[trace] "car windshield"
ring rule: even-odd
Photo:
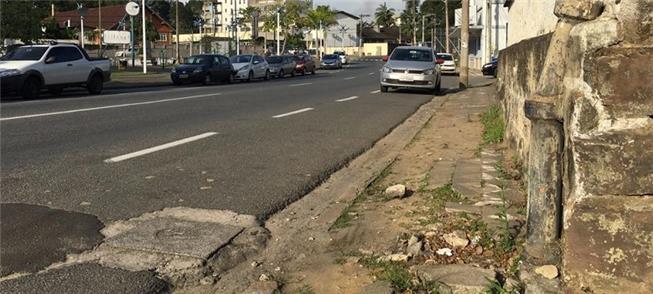
[[[446,60],[447,61],[451,61],[453,60],[453,56],[449,54],[437,54],[437,58]]]
[[[252,57],[252,55],[239,55],[235,56],[232,56],[230,59],[232,63],[248,63],[251,61]]]
[[[341,51],[335,51],[334,54],[337,55],[345,55],[345,53]]]
[[[338,55],[325,55],[324,54],[323,59],[328,60],[338,59]]]
[[[429,61],[433,61],[433,56],[431,52],[427,50],[411,49],[396,49],[393,53],[390,59],[392,60],[405,61],[419,61],[424,62]]]
[[[8,60],[6,61],[17,60],[38,60],[41,58],[48,48],[49,47],[35,47],[29,46],[27,47],[20,47],[8,53],[2,57],[2,60]]]
[[[283,62],[283,58],[279,56],[271,56],[266,58],[267,62],[273,64],[278,64]]]
[[[209,62],[209,57],[205,56],[191,56],[185,59],[183,64],[191,64],[189,65],[198,64],[204,64]]]

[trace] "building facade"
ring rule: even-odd
[[[498,51],[507,47],[509,36],[509,21],[508,8],[504,6],[506,1],[470,0],[469,21],[469,45],[470,67],[480,68],[483,63],[488,62],[494,57],[498,56]],[[462,15],[462,9],[455,10],[455,27],[452,36],[456,48],[459,48],[460,38],[460,30]]]
[[[509,26],[508,35],[508,46],[516,43],[522,40],[531,38],[552,32],[555,28],[558,18],[552,12],[554,9],[555,1],[525,0],[506,0],[504,6],[508,8],[508,22]],[[528,14],[528,18],[523,16]]]

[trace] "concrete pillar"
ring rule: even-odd
[[[544,263],[555,262],[559,260],[557,245],[561,230],[562,176],[562,157],[564,137],[563,124],[556,117],[555,104],[528,100],[525,104],[525,114],[532,122],[528,167],[527,240],[527,250],[528,254]]]

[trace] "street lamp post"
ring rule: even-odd
[[[145,4],[145,0],[142,0],[142,11],[141,9],[142,15],[142,20],[143,48],[143,73],[146,74],[147,72],[147,54],[146,33],[146,19],[145,12],[146,8]]]
[[[280,21],[281,7],[279,7],[276,12],[276,28],[275,32],[276,44],[276,54],[279,55],[280,55]]]
[[[424,46],[425,42],[425,18],[431,16],[435,16],[435,14],[426,14],[422,16],[422,26],[421,45]],[[433,43],[433,40],[432,41]]]

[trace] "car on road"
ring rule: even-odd
[[[347,56],[344,51],[334,51],[334,53],[332,54],[338,55],[342,64],[348,64],[348,60]]]
[[[443,61],[440,65],[441,71],[443,74],[447,73],[456,74],[457,71],[456,66],[453,55],[449,53],[436,53],[436,58]]]
[[[496,77],[497,75],[498,60],[496,58],[492,58],[491,62],[486,64],[482,66],[482,72],[484,76],[491,76]]]
[[[327,54],[322,57],[321,66],[321,68],[328,69],[340,69],[342,68],[342,64],[338,55],[332,54]]]
[[[293,57],[294,56],[286,55],[280,56],[272,56],[266,57],[266,61],[268,62],[271,76],[279,78],[283,78],[287,75],[295,76],[295,71],[296,63]]]
[[[103,89],[103,83],[109,81],[111,76],[110,61],[104,58],[90,58],[85,50],[75,44],[60,44],[54,43],[47,45],[31,45],[19,47],[0,58],[0,79],[3,93],[17,93],[26,99],[37,99],[42,89],[47,88],[52,95],[60,95],[64,88],[71,87],[85,87],[90,94],[100,94]]]
[[[175,85],[179,85],[185,83],[201,83],[205,85],[210,83],[219,81],[229,83],[233,82],[233,75],[234,69],[230,61],[226,56],[214,54],[203,54],[201,55],[196,55],[185,58],[183,62],[172,69],[170,74],[172,80]]]
[[[436,59],[433,50],[427,47],[400,46],[394,49],[389,57],[384,57],[385,65],[382,67],[380,79],[380,91],[387,92],[389,88],[410,88],[427,89],[432,91],[436,94],[440,92],[441,86],[441,75],[439,63]]]
[[[296,67],[295,69],[296,73],[301,73],[303,76],[307,73],[315,74],[316,70],[316,64],[312,56],[308,55],[295,55],[294,58],[296,63]]]
[[[234,68],[235,73],[234,78],[238,80],[249,82],[255,79],[260,79],[269,80],[270,76],[270,70],[268,62],[261,56],[254,54],[255,55],[249,54],[251,55],[240,55],[232,56],[230,60]]]

